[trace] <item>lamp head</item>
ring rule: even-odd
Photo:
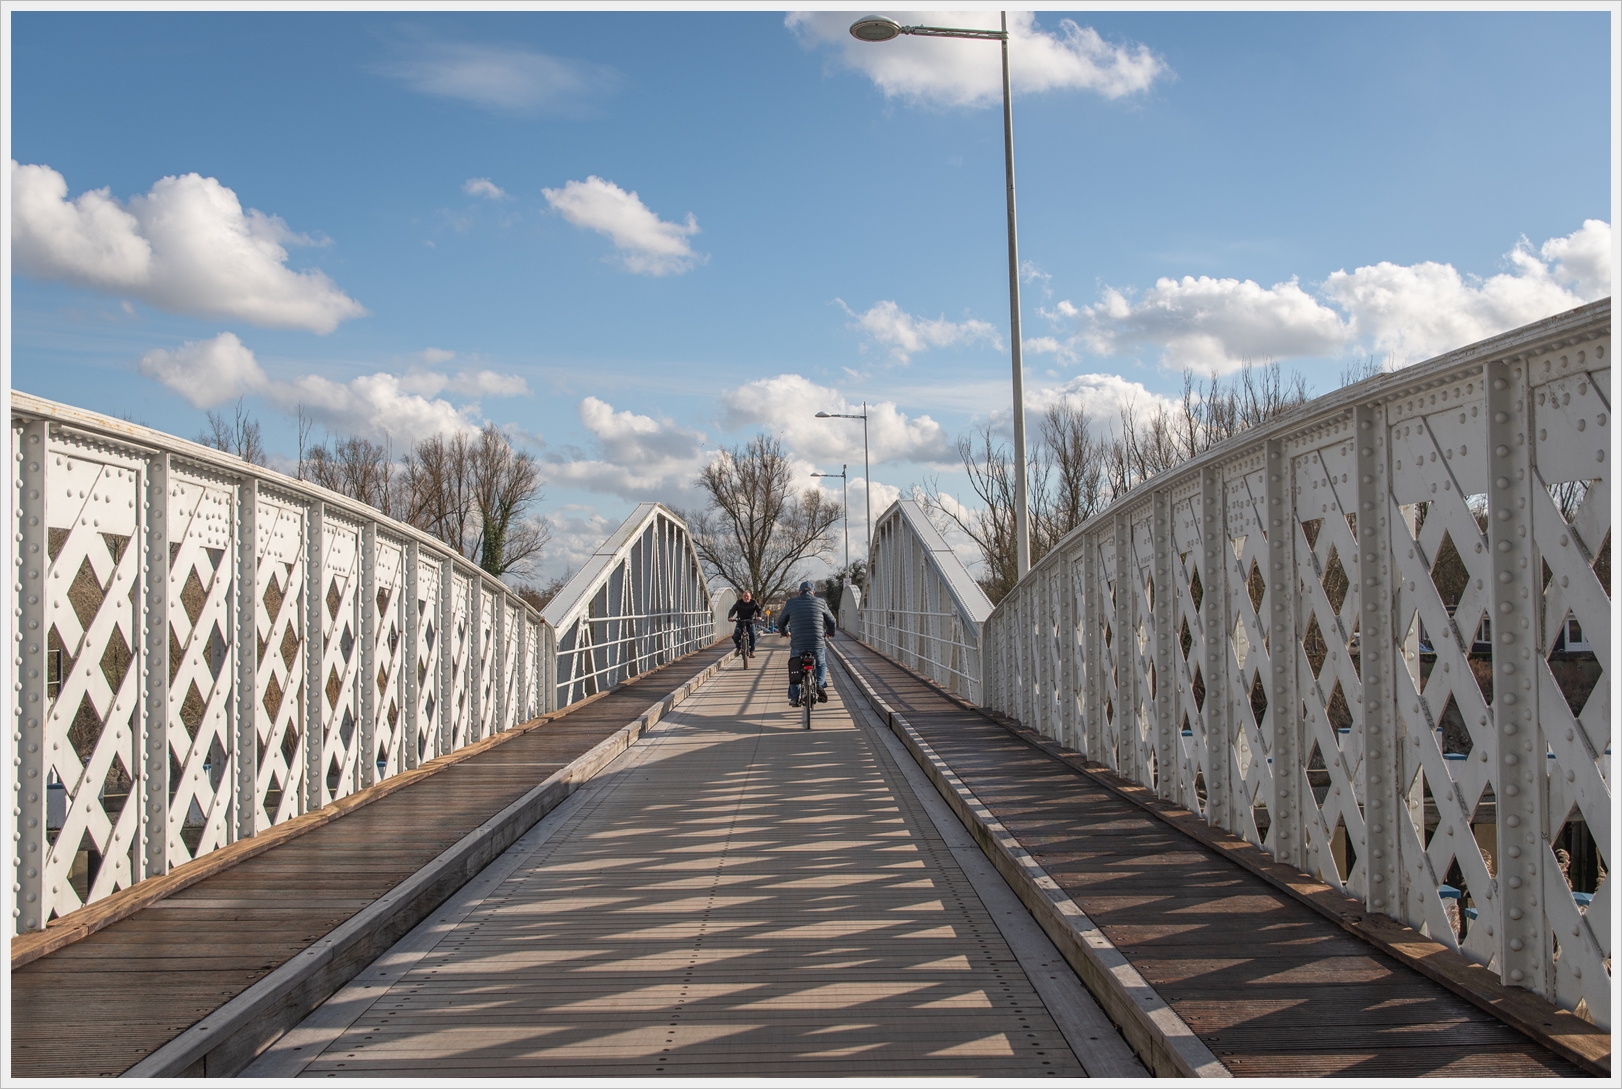
[[[820,411],[815,414],[816,418],[831,418],[831,414],[830,414],[825,411]]]
[[[873,43],[890,41],[902,33],[902,28],[895,20],[885,17],[871,16],[858,20],[850,26],[850,34],[859,40]]]

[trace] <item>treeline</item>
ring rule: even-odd
[[[1037,435],[1027,452],[1031,562],[1036,563],[1064,536],[1143,482],[1202,453],[1217,444],[1304,404],[1309,398],[1303,378],[1285,379],[1277,363],[1257,368],[1247,365],[1228,382],[1213,376],[1202,388],[1186,370],[1181,400],[1146,413],[1129,404],[1121,410],[1115,435],[1098,431],[1084,411],[1066,402],[1051,407],[1040,420]],[[958,439],[957,450],[972,489],[982,506],[971,510],[942,493],[936,479],[916,489],[924,505],[943,530],[955,526],[975,541],[986,570],[978,580],[992,602],[1000,601],[1017,581],[1014,464],[1010,447],[994,439],[989,424]]]
[[[551,536],[546,520],[531,512],[544,497],[540,468],[532,455],[515,449],[500,430],[491,424],[476,433],[442,434],[423,439],[397,457],[387,437],[380,443],[358,435],[329,437],[323,442],[310,444],[311,422],[300,414],[296,476],[370,506],[386,516],[424,531],[496,577],[517,578],[532,572]],[[211,411],[199,442],[261,466],[268,464],[259,424],[238,403],[233,416]],[[521,584],[515,590],[534,607],[542,608],[567,580],[568,574],[540,586]]]

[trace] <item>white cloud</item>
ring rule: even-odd
[[[588,395],[577,408],[582,423],[592,435],[593,452],[570,448],[549,451],[549,478],[558,483],[611,494],[635,501],[656,500],[679,505],[692,502],[692,483],[706,459],[704,433],[684,427],[668,419],[657,419],[626,410],[617,411],[607,402]]]
[[[251,392],[258,392],[268,387],[269,379],[251,352],[234,333],[224,332],[211,339],[185,342],[176,350],[155,349],[146,353],[138,363],[141,373],[162,383],[184,396],[195,408],[213,408]]]
[[[1582,227],[1571,235],[1546,241],[1540,249],[1542,257],[1553,264],[1552,275],[1560,283],[1573,283],[1576,294],[1589,301],[1610,295],[1612,285],[1611,261],[1612,251],[1612,225],[1602,220],[1586,219]]]
[[[193,174],[161,178],[149,192],[122,205],[105,189],[86,192],[69,203],[66,179],[47,165],[21,165],[12,160],[12,246],[16,267],[26,274],[134,298],[171,313],[240,319],[262,326],[330,333],[341,321],[368,313],[319,270],[294,271],[287,267],[287,244],[312,245],[310,238],[291,232],[280,218],[251,209],[244,212],[235,193],[215,179]]]
[[[335,434],[357,434],[373,438],[389,437],[399,446],[436,434],[474,429],[477,403],[458,406],[436,394],[450,392],[471,399],[484,395],[511,396],[529,391],[522,377],[486,371],[464,371],[454,375],[418,371],[403,375],[380,372],[339,381],[312,373],[285,380],[272,379],[236,335],[226,331],[209,340],[186,342],[174,350],[156,349],[145,354],[139,362],[140,372],[180,393],[197,408],[211,408],[251,394],[289,415],[300,410]]]
[[[422,361],[430,365],[438,365],[454,359],[456,355],[455,351],[429,347],[423,350],[419,355]]]
[[[1157,350],[1164,367],[1229,373],[1250,360],[1332,357],[1349,350],[1390,355],[1398,365],[1419,361],[1603,297],[1611,292],[1611,225],[1590,219],[1570,235],[1551,239],[1535,249],[1524,238],[1505,258],[1506,270],[1485,280],[1459,272],[1452,264],[1431,262],[1402,265],[1387,262],[1334,272],[1311,292],[1294,279],[1264,289],[1256,281],[1205,277],[1163,278],[1141,295],[1107,286],[1096,305],[1078,308],[1066,300],[1039,312],[1058,327],[1075,330],[1068,338],[1044,337],[1026,341],[1026,350],[1073,361],[1082,347],[1103,356],[1123,356],[1142,349]]]
[[[945,319],[919,319],[901,309],[896,302],[889,300],[879,302],[861,314],[854,313],[841,299],[834,300],[855,320],[851,327],[860,330],[872,341],[889,349],[891,357],[899,362],[907,362],[912,354],[933,347],[945,347],[984,341],[1001,350],[1002,343],[995,327],[976,318],[954,323]]]
[[[506,198],[508,194],[488,178],[469,178],[462,186],[464,193],[493,200],[500,200]]]
[[[1173,400],[1149,391],[1144,385],[1111,373],[1091,373],[1076,376],[1063,383],[1026,392],[1028,442],[1035,440],[1037,423],[1050,407],[1062,403],[1084,412],[1097,437],[1118,434],[1122,410],[1131,406],[1140,416],[1153,413],[1157,407],[1173,408]],[[1011,434],[1011,408],[1003,408],[991,413],[992,424],[999,433]]]
[[[612,182],[589,175],[586,181],[569,181],[560,189],[542,189],[549,204],[574,225],[593,230],[608,237],[621,253],[621,259],[628,270],[656,276],[685,272],[708,258],[692,251],[689,238],[700,231],[695,217],[689,212],[685,224],[663,221],[643,203],[635,191],[627,192]]]
[[[1259,362],[1272,358],[1319,357],[1338,353],[1354,335],[1335,311],[1310,295],[1294,279],[1265,288],[1250,280],[1186,276],[1179,280],[1164,277],[1135,301],[1119,290],[1107,287],[1099,304],[1081,308],[1085,344],[1101,355],[1121,355],[1146,346],[1162,348],[1161,362],[1169,368],[1226,373],[1239,369],[1247,359]]]
[[[374,66],[371,71],[401,80],[419,93],[463,101],[494,112],[508,114],[577,113],[592,99],[615,89],[620,78],[613,69],[585,62],[555,57],[521,47],[420,40],[399,45],[397,59]]]
[[[447,390],[473,399],[485,396],[504,397],[526,395],[531,392],[525,379],[519,375],[503,374],[487,370],[463,370],[454,375],[441,372],[414,370],[400,377],[401,389],[431,397]]]
[[[1405,267],[1388,262],[1330,274],[1323,286],[1323,294],[1350,315],[1351,332],[1381,353],[1390,353],[1399,364],[1415,362],[1580,305],[1610,293],[1611,227],[1607,223],[1591,219],[1570,236],[1548,240],[1536,254],[1524,240],[1505,257],[1510,270],[1483,280],[1462,275],[1450,264],[1425,262]]]
[[[837,390],[817,385],[800,375],[786,374],[755,380],[724,394],[722,423],[728,430],[763,427],[781,436],[789,450],[827,470],[842,462],[860,468],[863,456],[863,436],[861,420],[815,418],[816,411],[850,415],[862,413],[861,403],[852,404]],[[910,418],[898,410],[894,401],[868,404],[868,441],[873,462],[901,462],[940,463],[952,460],[951,443],[944,429],[927,415]]]
[[[890,97],[948,106],[986,106],[1001,101],[1001,58],[995,42],[906,36],[880,44],[859,42],[848,34],[853,12],[790,12],[785,23],[809,47],[833,45],[844,65],[865,74]],[[1107,43],[1095,30],[1061,18],[1057,34],[1039,27],[1030,11],[1009,13],[1011,75],[1017,95],[1061,89],[1087,89],[1113,99],[1148,89],[1156,80],[1170,73],[1166,63],[1141,43]],[[884,12],[905,25],[926,25],[997,30],[999,23],[995,12]]]

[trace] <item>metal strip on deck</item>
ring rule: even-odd
[[[12,1075],[22,1077],[113,1076],[128,1070],[389,894],[470,832],[646,711],[651,703],[710,668],[732,648],[718,645],[641,676],[562,716],[225,870],[12,972]]]
[[[878,695],[904,718],[1234,1075],[1242,1077],[1497,1077],[1582,1076],[1580,1069],[1421,974],[1352,935],[1248,871],[932,686],[863,645],[845,642],[842,653]]]

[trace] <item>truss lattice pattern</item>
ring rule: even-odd
[[[436,542],[340,497],[170,437],[18,394],[13,415],[18,802],[17,929],[32,930],[94,901],[547,710],[551,630],[515,594]]]
[[[1055,737],[1500,973],[1604,1026],[1610,1023],[1610,625],[1610,306],[1603,302],[1338,393],[1152,480],[1059,543],[986,621],[986,702]]]

